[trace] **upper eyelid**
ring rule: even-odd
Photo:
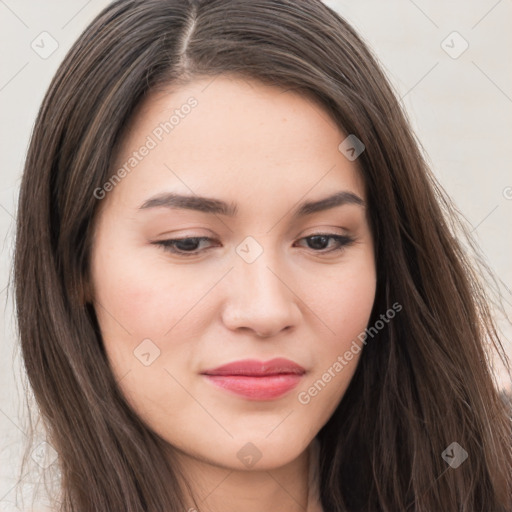
[[[327,227],[321,227],[302,229],[300,236],[294,237],[297,239],[306,238],[317,235],[344,236],[348,236],[355,230],[340,226],[335,227],[333,226]],[[162,241],[171,240],[198,239],[218,240],[217,235],[204,234],[188,234],[171,236],[171,233],[164,233],[159,236],[164,236],[167,238],[162,238]],[[308,233],[309,229],[315,229],[315,231]],[[335,229],[341,230],[343,232],[334,232]],[[207,227],[207,231],[211,231]],[[183,230],[186,231],[187,227]],[[196,228],[191,228],[192,230]]]
[[[189,235],[185,236],[179,236],[175,238],[165,238],[161,240],[156,240],[151,243],[168,242],[173,242],[186,240],[193,239],[199,240],[218,241],[216,238],[208,236],[202,235],[196,235],[192,236]],[[300,240],[311,237],[318,236],[338,237],[353,238],[349,235],[344,233],[336,233],[324,231],[320,231],[309,234],[300,236],[295,239]]]

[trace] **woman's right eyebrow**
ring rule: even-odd
[[[156,195],[144,201],[139,210],[163,207],[173,209],[188,209],[210,214],[230,216],[235,216],[238,211],[238,206],[234,203],[229,203],[219,199],[194,195],[188,195],[178,194],[170,192]],[[363,199],[354,193],[349,191],[339,191],[327,197],[312,201],[301,202],[293,211],[293,217],[300,217],[341,206],[348,204],[358,205],[364,207],[365,203]]]

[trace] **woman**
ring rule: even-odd
[[[344,20],[317,0],[197,1],[125,0],[114,2],[90,24],[64,60],[43,102],[30,146],[20,194],[15,269],[19,329],[25,366],[61,469],[60,511],[268,510],[351,511],[512,510],[512,458],[510,414],[495,387],[483,343],[501,347],[476,276],[449,226],[450,207],[428,170],[392,90],[367,47]]]

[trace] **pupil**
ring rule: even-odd
[[[328,239],[328,237],[321,235],[315,235],[317,236],[310,237],[310,247],[316,249],[321,249],[325,248],[324,246]],[[320,244],[316,243],[320,240]]]
[[[191,238],[189,239],[185,239],[178,242],[177,241],[177,245],[181,244],[181,247],[178,247],[178,249],[186,251],[189,250],[193,250],[197,249],[197,246],[199,242],[197,239]]]

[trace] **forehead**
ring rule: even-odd
[[[224,76],[193,81],[181,87],[151,93],[138,107],[121,143],[113,171],[123,167],[129,171],[111,195],[128,200],[147,194],[167,190],[218,196],[231,194],[230,200],[253,200],[258,196],[303,196],[311,190],[319,195],[342,187],[364,195],[362,179],[355,163],[348,160],[338,151],[338,146],[346,136],[319,102],[297,92],[266,85],[256,81]]]

